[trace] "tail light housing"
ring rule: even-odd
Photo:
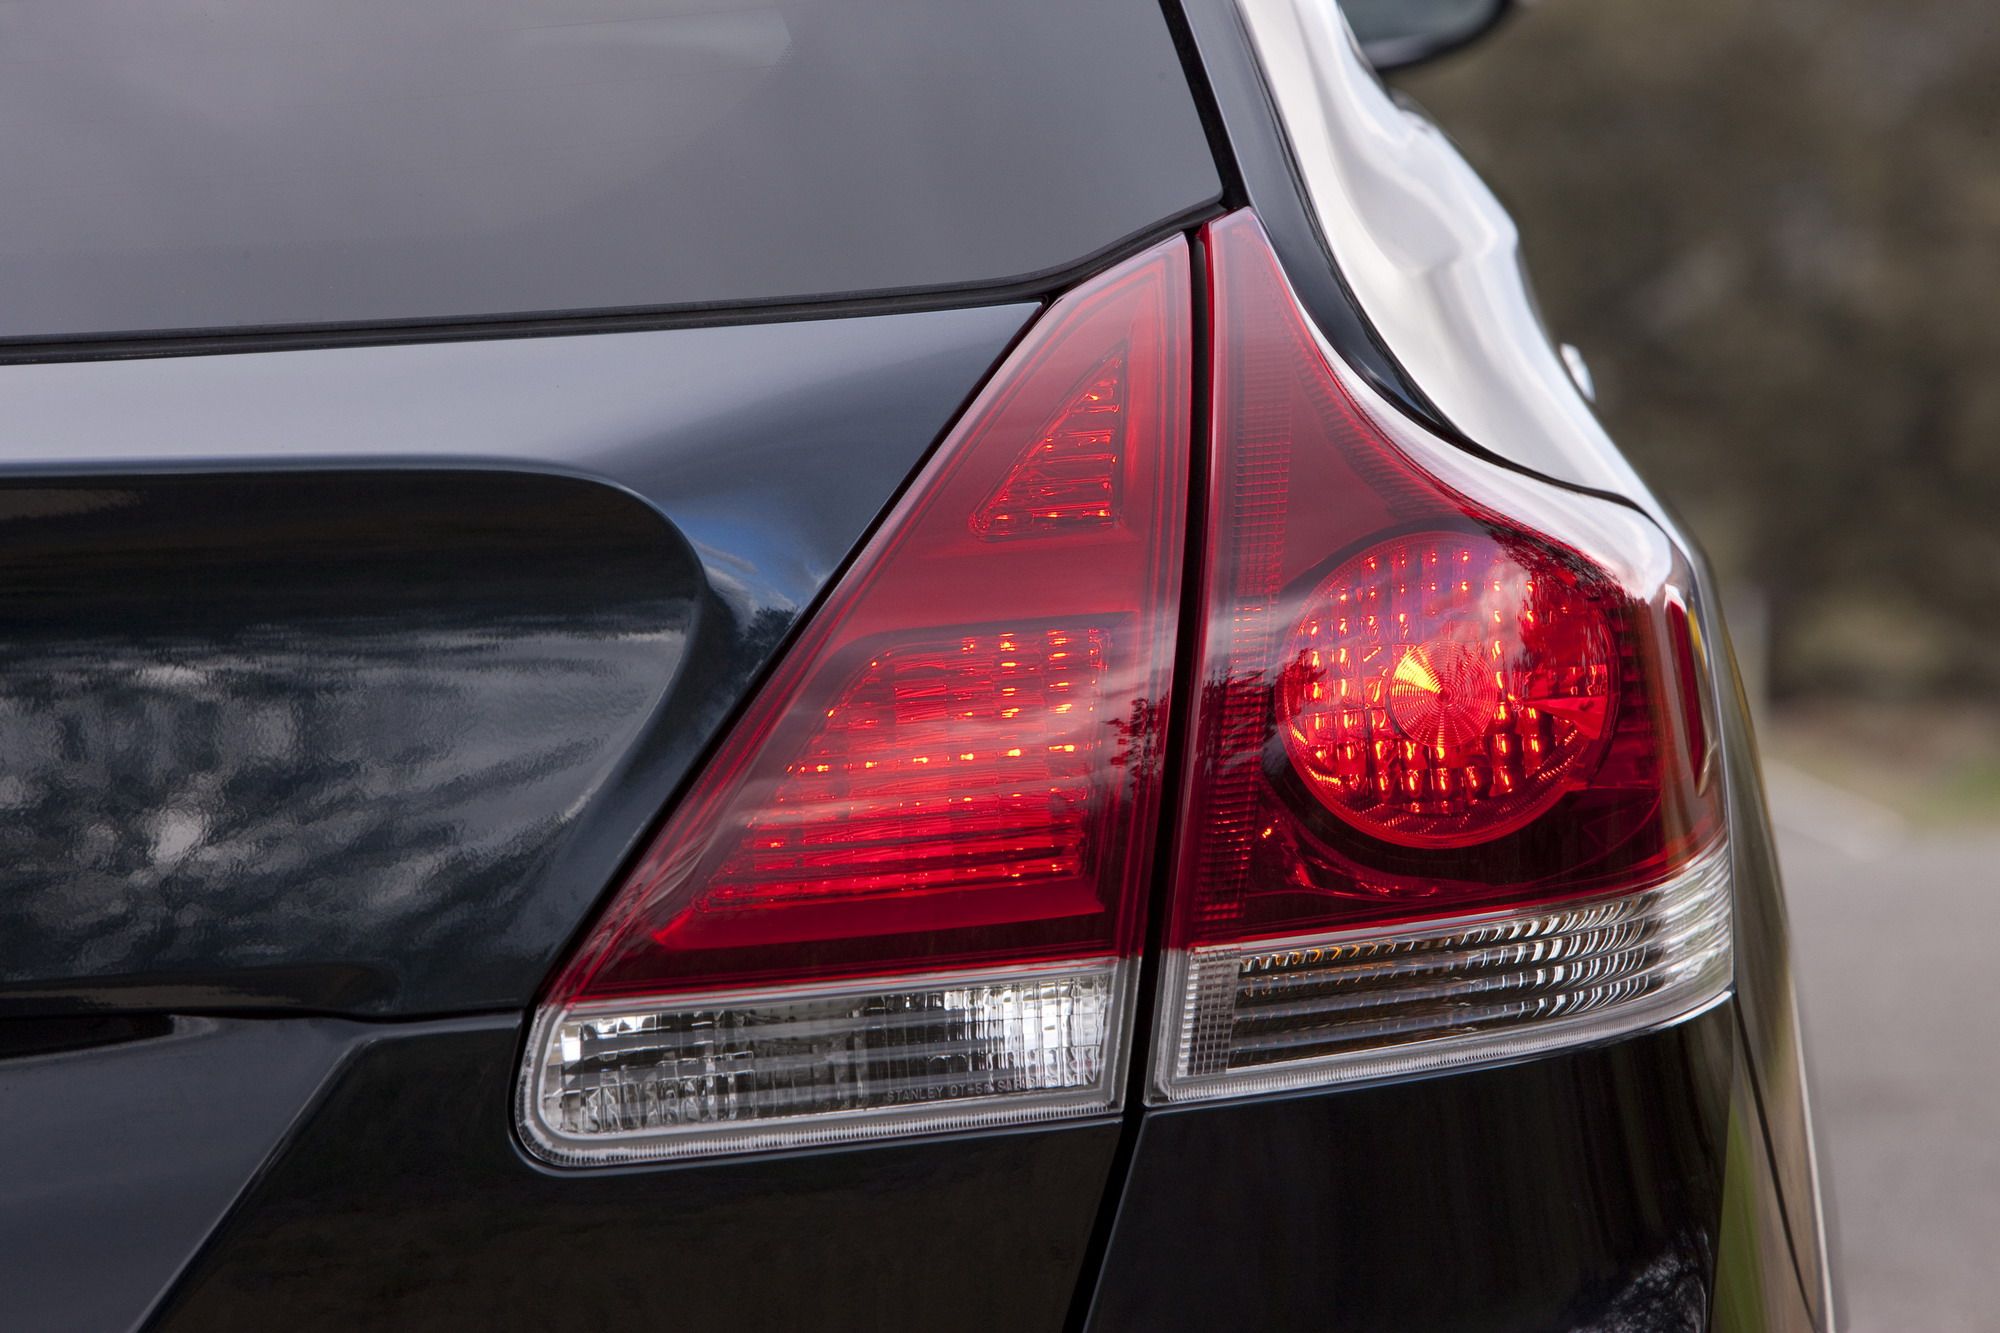
[[[1193,306],[1187,243],[1175,238],[1058,300],[1007,359],[791,647],[547,995],[532,1037],[520,1115],[531,1148],[562,1164],[679,1157],[1105,1111],[1120,1104],[1134,968],[1156,834],[1185,540]]]
[[[1186,242],[1160,244],[1056,301],[1006,361],[831,592],[551,986],[534,1020],[520,1091],[520,1122],[530,1150],[559,1165],[678,1158],[1101,1113],[1121,1106],[1149,899],[1164,909],[1146,1098],[1169,1103],[1489,1062],[1668,1022],[1712,1003],[1729,984],[1729,880],[1694,580],[1673,543],[1640,512],[1513,472],[1432,438],[1372,395],[1326,349],[1299,307],[1254,216],[1244,211],[1203,230],[1207,292],[1194,293]],[[1195,300],[1207,303],[1205,476],[1188,542]],[[1179,636],[1183,554],[1189,550],[1190,633]],[[1170,739],[1180,754],[1178,788],[1164,785]]]
[[[1213,402],[1192,727],[1180,808],[1151,1096],[1174,1101],[1381,1076],[1504,1058],[1636,1028],[1701,1007],[1728,984],[1729,898],[1719,793],[1706,779],[1706,728],[1690,703],[1702,671],[1684,622],[1693,579],[1683,559],[1658,527],[1626,507],[1520,476],[1429,438],[1347,374],[1306,321],[1254,216],[1239,212],[1208,228]]]

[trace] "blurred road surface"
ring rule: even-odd
[[[2000,829],[1941,832],[1909,829],[1898,818],[1776,764],[1770,766],[1772,811],[1781,849],[1805,1021],[1822,1170],[1833,1200],[1846,1328],[1856,1333],[1987,1333],[2000,1327],[1993,1287],[2000,1268],[2000,966]]]

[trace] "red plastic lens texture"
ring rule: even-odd
[[[1510,551],[1488,533],[1424,532],[1383,541],[1344,562],[1312,590],[1283,650],[1276,703],[1280,733],[1293,768],[1319,803],[1363,832],[1399,845],[1449,847],[1479,844],[1521,827],[1594,772],[1615,707],[1618,664],[1608,608],[1571,572],[1532,549]]]
[[[735,853],[717,869],[698,911],[676,919],[660,935],[669,945],[685,934],[712,946],[735,933],[746,943],[769,942],[781,915],[793,933],[820,937],[880,928],[886,914],[903,914],[919,924],[981,925],[1094,911],[1092,817],[1103,768],[1116,739],[1103,722],[1103,679],[1111,646],[1106,630],[1028,625],[959,635],[945,642],[900,644],[873,657],[844,691],[764,808],[751,815]],[[864,902],[875,904],[869,913],[840,910]]]
[[[1198,689],[1180,826],[1171,943],[1181,947],[1419,921],[1645,887],[1664,881],[1715,841],[1721,814],[1688,753],[1684,652],[1675,652],[1666,612],[1672,580],[1686,577],[1664,537],[1650,527],[1648,560],[1597,559],[1587,534],[1643,522],[1594,498],[1567,495],[1465,459],[1448,478],[1414,451],[1415,427],[1363,406],[1309,329],[1255,217],[1239,211],[1206,229],[1213,339],[1213,411]]]
[[[1085,375],[1076,392],[972,520],[973,531],[988,538],[1107,525],[1117,521],[1127,414],[1125,396],[1128,376],[1122,347]]]
[[[1676,666],[1682,683],[1682,712],[1689,755],[1696,771],[1701,772],[1707,764],[1710,749],[1707,723],[1706,696],[1700,685],[1706,665],[1701,645],[1697,617],[1681,595],[1670,595],[1667,611],[1670,635],[1674,646]]]
[[[1140,255],[1056,302],[1005,362],[802,633],[552,989],[555,1002],[1128,955],[1135,951],[1157,812],[1186,523],[1192,298],[1186,242],[1176,238]]]

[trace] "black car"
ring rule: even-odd
[[[1541,330],[1506,215],[1441,135],[1375,73],[1459,42],[1497,17],[1489,0],[1351,6],[1360,42],[1331,0],[398,0],[28,0],[0,7],[0,949],[0,1327],[25,1330],[609,1329],[960,1330],[1807,1330],[1834,1326],[1780,893],[1744,703],[1700,555],[1603,435],[1580,358]]]

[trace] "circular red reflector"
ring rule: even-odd
[[[1280,730],[1292,768],[1324,807],[1367,835],[1409,847],[1464,847],[1515,832],[1590,777],[1609,737],[1618,694],[1618,657],[1606,600],[1574,563],[1525,540],[1501,540],[1485,533],[1425,532],[1384,541],[1343,562],[1314,588],[1290,634],[1276,696]]]

